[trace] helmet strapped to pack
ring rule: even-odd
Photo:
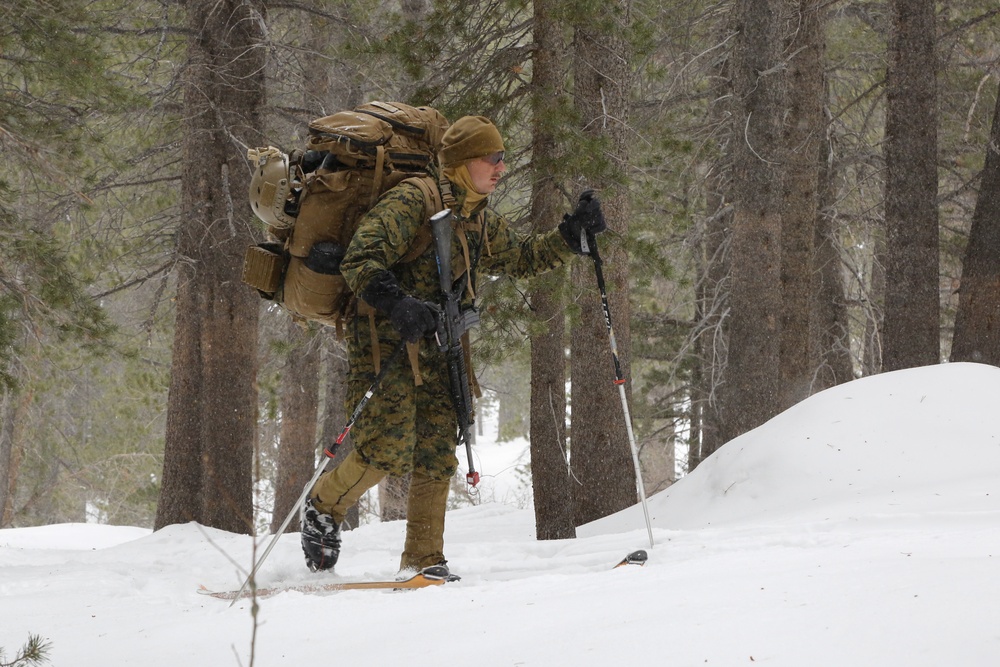
[[[286,208],[289,203],[294,203],[292,192],[292,177],[288,156],[275,147],[248,149],[248,157],[256,167],[252,175],[249,193],[250,204],[255,215],[268,226],[277,230],[291,228],[295,222],[295,215],[290,215]]]

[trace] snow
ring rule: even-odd
[[[631,550],[649,547],[641,508],[636,507],[580,528],[577,540],[536,542],[531,510],[497,501],[449,512],[446,551],[462,582],[415,592],[360,591],[325,594],[286,593],[260,601],[256,639],[249,601],[230,603],[197,594],[197,587],[237,588],[253,558],[251,538],[188,524],[158,531],[93,524],[0,530],[0,644],[10,658],[32,632],[52,640],[52,665],[97,666],[251,665],[264,666],[294,664],[435,666],[464,664],[509,666],[665,664],[680,666],[707,665],[973,667],[1000,663],[1000,368],[974,364],[950,364],[868,377],[818,394],[719,450],[692,474],[649,500],[655,540],[647,566],[609,567]],[[347,534],[337,575],[312,575],[304,568],[296,534],[283,536],[261,571],[260,584],[394,576],[403,534],[402,522],[368,525]],[[480,466],[496,485],[488,501],[513,497],[513,465],[498,455],[496,445],[484,445]],[[523,445],[506,450],[519,457]]]

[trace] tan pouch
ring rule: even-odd
[[[309,319],[313,319],[334,326],[344,305],[345,298],[350,294],[342,275],[320,274],[309,269],[302,258],[291,256],[284,280],[283,303],[288,309]]]
[[[285,266],[285,259],[283,255],[268,248],[258,245],[248,247],[245,256],[242,277],[243,282],[262,292],[272,295],[278,290],[281,284],[281,279]]]

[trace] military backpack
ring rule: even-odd
[[[309,125],[309,135],[305,148],[286,154],[272,146],[248,150],[248,157],[256,164],[248,196],[255,215],[266,225],[270,240],[247,248],[242,280],[257,290],[262,297],[280,304],[297,319],[335,326],[341,333],[344,320],[354,314],[357,303],[340,272],[340,263],[362,216],[375,204],[381,194],[405,180],[418,186],[424,194],[428,219],[444,207],[437,184],[426,170],[436,157],[449,122],[436,109],[376,101],[314,120]],[[402,260],[406,263],[420,256],[431,244],[430,226],[426,223]]]

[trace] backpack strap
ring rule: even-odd
[[[373,177],[373,185],[368,206],[369,211],[375,205],[379,195],[382,191],[386,152],[383,144],[376,147],[376,162]]]
[[[405,179],[401,182],[414,185],[422,192],[425,204],[425,223],[434,215],[444,209],[444,205],[441,193],[434,179],[428,176],[419,176]],[[411,262],[423,254],[432,243],[432,232],[429,224],[422,224],[418,230],[417,234],[409,249],[399,261],[403,263]]]
[[[430,177],[422,177],[418,176],[405,179],[400,181],[414,185],[422,192],[425,205],[424,223],[419,228],[416,236],[409,249],[399,261],[401,263],[408,263],[413,261],[424,253],[430,246],[432,242],[432,235],[430,225],[426,224],[431,216],[443,209],[442,197],[434,179]],[[376,373],[380,371],[381,357],[375,319],[375,309],[369,309],[369,324],[372,343],[373,361]],[[419,344],[413,344],[407,343],[406,347],[415,385],[419,386],[423,384],[418,361]]]
[[[429,218],[444,209],[441,194],[434,180],[430,177],[412,177],[402,181],[413,184],[422,192],[425,205],[424,223],[419,227],[416,238],[405,255],[401,258],[399,262],[411,262],[423,254],[432,243],[432,234]],[[422,377],[420,372],[418,358],[419,344],[413,344],[407,343],[407,352],[416,387],[422,385]]]

